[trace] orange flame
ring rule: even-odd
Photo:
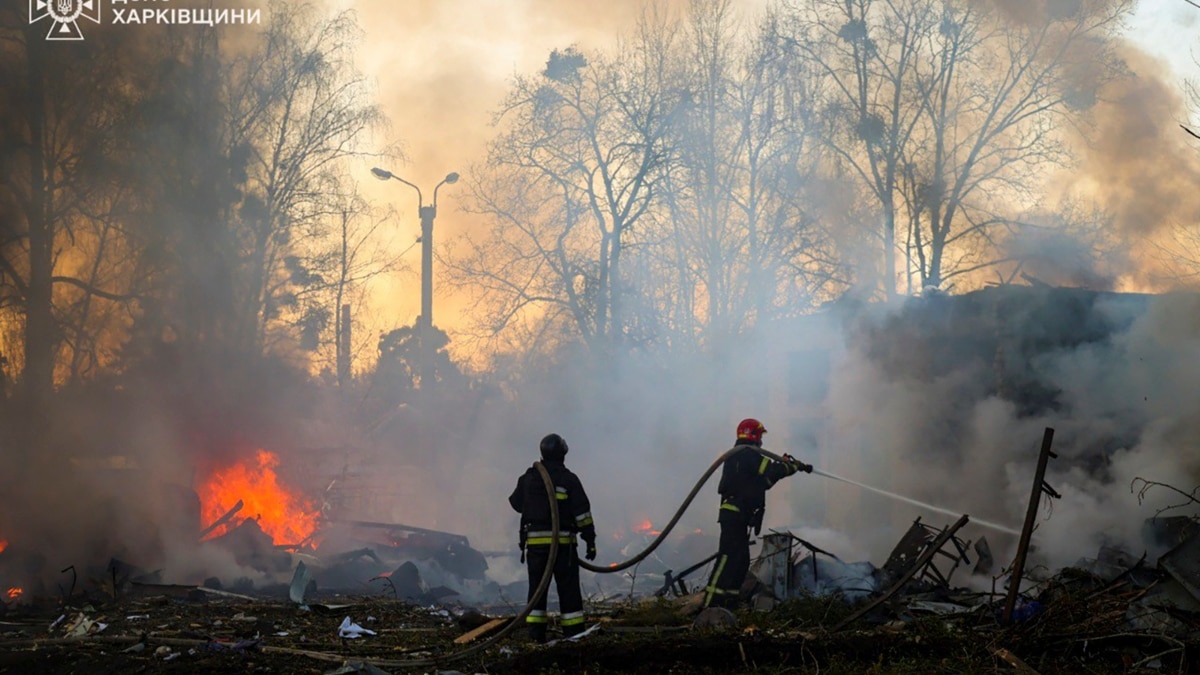
[[[315,502],[280,483],[275,469],[279,463],[278,455],[260,449],[253,458],[213,472],[197,490],[201,503],[202,522],[214,522],[221,517],[241,499],[244,505],[235,521],[214,531],[209,538],[222,534],[243,521],[246,517],[257,518],[259,527],[277,544],[294,544],[302,542],[318,530],[319,510]]]
[[[19,587],[11,587],[6,591],[5,596],[9,601],[15,600],[23,594],[23,589]]]
[[[648,519],[643,519],[640,523],[632,528],[637,532],[644,535],[656,536],[660,534],[660,531],[656,530],[652,522]]]
[[[9,543],[6,539],[2,538],[0,538],[0,553],[2,553],[7,548]]]

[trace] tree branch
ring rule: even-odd
[[[99,289],[87,283],[73,277],[55,276],[51,278],[52,283],[62,283],[75,286],[85,291],[91,295],[110,300],[120,302],[139,299],[140,295],[130,294],[119,294]]]
[[[1174,509],[1181,508],[1190,504],[1196,504],[1200,505],[1200,486],[1198,486],[1189,493],[1170,485],[1155,481],[1150,481],[1140,477],[1135,477],[1131,483],[1131,492],[1135,492],[1135,486],[1139,481],[1143,484],[1141,488],[1136,491],[1139,505],[1143,502],[1149,490],[1155,487],[1161,487],[1185,497],[1185,501],[1158,509],[1155,514],[1155,517],[1167,511]]]

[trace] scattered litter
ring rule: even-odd
[[[379,668],[367,662],[346,662],[339,668],[332,671],[327,671],[322,675],[390,675],[390,673]]]
[[[297,565],[289,589],[289,599],[294,603],[305,607],[305,596],[306,590],[311,579],[311,574],[308,568],[302,560]]]
[[[156,648],[154,652],[154,656],[161,658],[171,654],[173,650],[169,646],[163,645]]]
[[[134,621],[151,618],[149,614],[138,614],[136,615],[128,615],[125,620]]]
[[[289,631],[279,631],[273,634],[276,636],[279,637],[286,637],[289,635]]]
[[[245,639],[232,644],[215,640],[208,642],[204,645],[204,649],[215,652],[234,651],[238,652],[247,651],[255,651],[261,644],[261,640],[251,639]]]
[[[345,617],[338,630],[338,635],[340,638],[355,639],[360,637],[365,634],[373,636],[377,634],[375,631],[363,628],[361,625],[352,622],[350,616]]]
[[[173,652],[162,659],[168,662],[174,660],[180,656],[182,652]],[[191,650],[188,651],[191,653]]]
[[[335,605],[327,604],[311,604],[300,608],[303,609],[306,607],[314,612],[328,614],[337,613],[341,613],[341,610],[357,606],[352,604],[339,604]]]
[[[566,638],[565,641],[575,642],[579,641],[583,638],[599,631],[601,626],[599,623],[595,623],[584,631],[569,638]]]
[[[66,619],[66,614],[61,614],[55,621],[50,624],[49,629],[52,630],[56,627]]]
[[[956,604],[947,602],[925,601],[914,601],[908,603],[907,608],[912,611],[925,611],[940,615],[948,615],[969,612],[971,608]]]
[[[600,628],[600,623],[594,624],[584,631],[571,637],[548,641],[545,646],[551,646],[563,642],[578,642],[583,638],[598,631]]]
[[[109,625],[89,618],[81,612],[65,626],[64,630],[67,637],[81,637],[87,635],[93,635],[101,632],[106,629]]]
[[[124,653],[140,653],[144,651],[147,645],[143,642],[139,642],[121,651]]]

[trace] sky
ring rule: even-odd
[[[1188,0],[1142,0],[1128,24],[1128,37],[1146,52],[1168,64],[1177,78],[1189,77],[1195,79],[1200,73],[1200,68],[1196,64],[1198,48],[1200,41],[1200,7],[1189,4]]]
[[[611,49],[618,35],[631,29],[643,5],[641,0],[444,0],[338,0],[336,5],[356,11],[364,30],[359,66],[377,88],[378,100],[392,123],[382,139],[403,148],[403,159],[371,160],[420,187],[428,203],[433,189],[450,171],[466,173],[485,157],[487,143],[494,130],[492,119],[514,75],[537,73],[552,50],[576,44],[582,51]],[[1199,43],[1200,9],[1183,0],[1142,0],[1128,23],[1127,38],[1157,62],[1168,82],[1182,92],[1184,77],[1200,78],[1194,54]],[[400,183],[371,181],[366,164],[362,167],[365,195],[377,205],[394,207],[397,217],[394,233],[409,271],[393,278],[379,290],[380,301],[368,323],[381,330],[413,322],[419,312],[421,247],[408,248],[419,232],[416,192]],[[483,226],[461,210],[463,183],[441,187],[434,240],[439,249],[458,235]],[[439,283],[440,269],[434,266],[434,323],[452,332],[464,325],[470,307]],[[733,6],[749,19],[766,6],[765,0],[742,0]]]

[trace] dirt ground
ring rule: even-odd
[[[768,612],[739,611],[737,626],[697,628],[677,600],[652,600],[592,609],[596,628],[581,639],[538,645],[528,642],[519,626],[494,643],[486,644],[503,626],[470,643],[455,644],[456,639],[492,618],[470,609],[412,605],[381,597],[329,597],[305,609],[281,599],[249,599],[193,593],[185,597],[152,596],[62,605],[49,599],[7,608],[0,616],[0,673],[108,674],[145,673],[367,673],[412,672],[511,673],[1009,673],[1195,673],[1200,645],[1193,639],[1179,639],[1160,633],[1130,631],[1124,622],[1129,600],[1139,591],[1114,587],[1061,589],[1039,615],[1011,626],[999,626],[990,607],[966,614],[917,616],[898,607],[871,614],[839,631],[830,629],[853,608],[838,601],[815,599],[788,602]],[[347,620],[376,633],[353,639],[339,637],[339,627]]]

